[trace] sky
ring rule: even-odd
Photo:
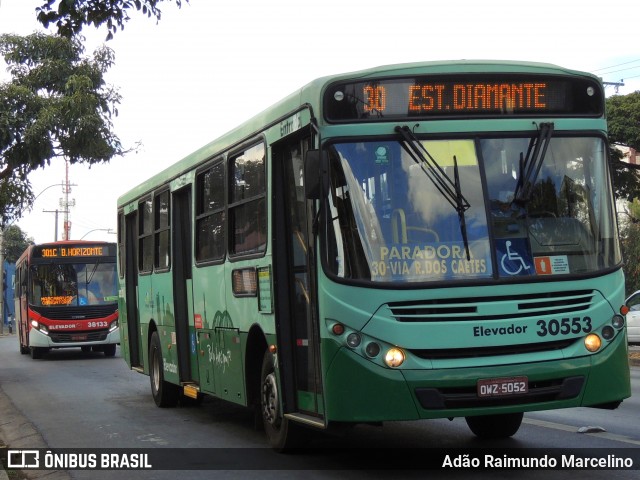
[[[117,198],[131,188],[318,77],[383,65],[421,61],[471,59],[520,60],[551,63],[600,75],[605,82],[623,82],[617,93],[622,95],[640,90],[640,31],[637,27],[640,7],[638,0],[538,0],[532,3],[510,0],[458,0],[451,2],[424,0],[383,1],[379,0],[324,0],[316,3],[297,0],[235,0],[231,2],[191,0],[179,10],[173,1],[161,3],[162,19],[158,22],[137,12],[113,40],[105,42],[107,30],[84,27],[87,55],[104,43],[115,51],[115,64],[106,74],[107,83],[117,87],[123,98],[113,127],[125,148],[141,144],[137,151],[95,166],[72,165],[69,169],[70,199],[76,203],[69,210],[70,238],[115,241]],[[49,167],[34,172],[30,177],[36,199],[32,207],[17,223],[37,244],[55,239],[55,209],[63,210],[60,203],[65,172],[65,161],[57,158]],[[0,33],[28,34],[45,29],[36,21],[35,8],[45,0],[0,0]],[[11,80],[0,58],[0,83]],[[62,213],[58,215],[58,239],[62,239]],[[615,94],[615,86],[606,86],[607,95]]]

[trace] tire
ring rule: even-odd
[[[92,348],[91,346],[83,346],[82,345],[81,350],[83,353],[87,353],[91,352]]]
[[[46,351],[47,349],[43,347],[29,347],[30,349],[30,354],[32,359],[41,359]]]
[[[299,426],[290,421],[282,415],[282,397],[274,366],[274,357],[269,351],[265,351],[261,370],[260,383],[260,410],[264,428],[269,445],[273,448],[280,451],[288,450],[292,448],[300,438]]]
[[[150,366],[150,379],[152,395],[157,406],[163,408],[176,407],[180,396],[180,391],[179,387],[164,380],[164,369],[161,345],[158,333],[154,331],[151,337],[149,352]]]
[[[30,351],[29,347],[22,344],[22,332],[20,326],[18,326],[18,333],[20,352],[22,354],[28,354],[31,352]]]
[[[521,425],[523,417],[523,412],[517,413],[466,417],[466,421],[469,427],[474,434],[479,437],[489,439],[505,438],[513,436],[519,429]]]
[[[106,357],[114,357],[116,352],[116,344],[108,344],[106,345],[105,345],[103,350]]]

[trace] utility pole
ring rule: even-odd
[[[44,213],[55,213],[55,218],[54,237],[54,241],[58,242],[58,216],[60,211],[58,209],[54,210],[43,210]]]
[[[616,95],[618,92],[620,87],[624,86],[624,80],[622,79],[621,78],[620,82],[603,82],[603,84],[605,87],[606,89],[606,86],[614,86]]]
[[[68,217],[69,213],[69,207],[75,206],[75,199],[69,200],[69,194],[71,191],[71,185],[69,182],[69,161],[67,160],[65,161],[66,169],[65,181],[63,185],[63,191],[64,197],[60,199],[60,206],[62,207],[64,215],[63,234],[63,240],[70,240],[70,234],[71,224]],[[57,232],[56,234],[56,241],[57,239]]]

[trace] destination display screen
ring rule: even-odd
[[[456,74],[382,79],[339,83],[331,85],[324,95],[324,104],[326,120],[334,122],[359,121],[376,121],[425,118],[460,117],[525,116],[595,116],[603,114],[604,96],[600,84],[592,79],[537,75],[516,75]]]
[[[48,245],[38,245],[33,247],[32,258],[37,259],[73,259],[91,257],[108,257],[116,255],[115,244],[89,244],[75,245],[71,244],[65,245],[60,245],[50,244]]]

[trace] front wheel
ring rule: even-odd
[[[20,352],[22,354],[28,354],[30,353],[30,349],[27,345],[23,345],[22,340],[22,330],[20,326],[18,326],[18,333]]]
[[[32,359],[41,359],[48,350],[47,348],[43,347],[29,347],[30,349],[30,354]]]
[[[157,332],[153,332],[151,339],[149,352],[150,364],[150,378],[152,395],[157,406],[162,408],[167,407],[176,407],[179,397],[180,391],[177,385],[168,382],[164,380],[164,367],[160,340]]]
[[[267,350],[264,355],[261,372],[260,391],[260,409],[265,432],[270,446],[278,450],[286,450],[292,448],[299,436],[299,427],[282,415],[282,396],[276,375],[274,357],[272,353]]]
[[[473,433],[480,438],[494,439],[511,437],[518,431],[521,425],[523,417],[523,412],[517,413],[466,417],[466,422]]]
[[[108,357],[114,357],[116,353],[116,344],[107,344],[106,346],[105,344],[103,351],[105,356]]]

